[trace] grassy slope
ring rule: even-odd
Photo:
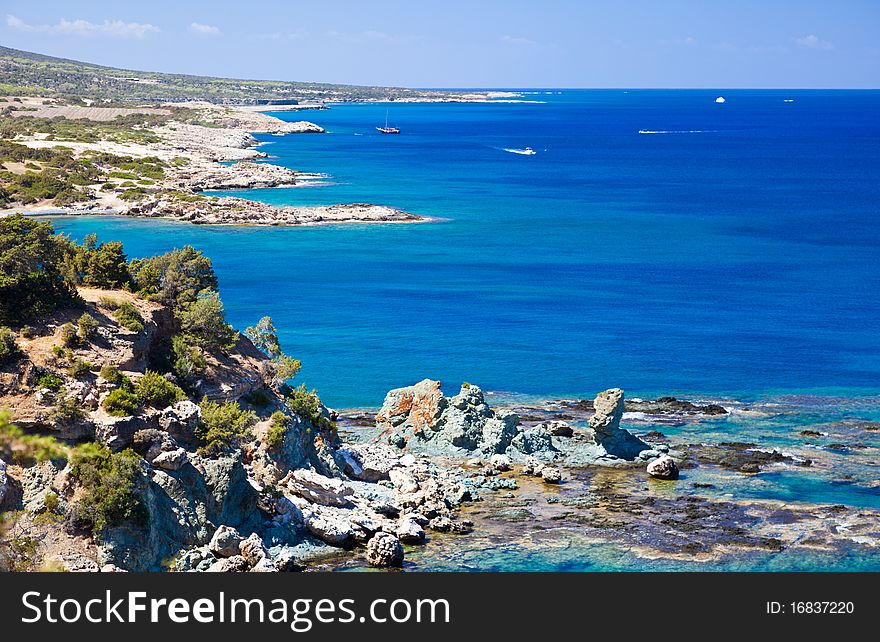
[[[218,103],[253,103],[259,99],[282,100],[297,99],[305,101],[391,99],[430,95],[435,92],[411,89],[257,80],[247,80],[124,70],[18,50],[0,46],[0,94],[57,94],[102,99],[136,101],[168,101],[205,100]]]

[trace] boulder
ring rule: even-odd
[[[243,540],[239,543],[240,554],[247,559],[249,564],[253,566],[268,557],[268,553],[264,545],[262,540],[258,534],[254,533],[247,538]]]
[[[389,447],[381,444],[369,444],[339,449],[336,454],[341,461],[340,465],[346,474],[353,479],[370,482],[375,482],[389,478],[389,471],[399,464],[399,459]]]
[[[206,571],[209,572],[220,572],[224,573],[233,572],[246,572],[250,570],[250,567],[247,560],[242,555],[236,555],[231,557],[219,560],[212,564]]]
[[[593,403],[595,413],[589,420],[589,427],[594,431],[594,443],[603,448],[608,455],[621,459],[632,460],[641,452],[651,447],[619,426],[624,410],[624,391],[618,388],[614,388],[599,393]]]
[[[407,438],[410,436],[423,434],[433,429],[443,410],[447,407],[448,403],[440,388],[440,381],[425,379],[413,386],[395,389],[388,392],[383,403],[382,407],[376,417],[377,426],[388,431],[395,430],[407,434]]]
[[[201,410],[199,406],[191,401],[185,400],[177,402],[160,413],[158,421],[160,427],[174,438],[186,443],[191,443],[195,441],[195,429],[201,417]]]
[[[347,507],[351,505],[351,500],[354,494],[353,489],[345,484],[341,480],[324,476],[312,471],[302,469],[293,471],[281,481],[281,485],[289,490],[293,494],[315,503],[327,506]]]
[[[243,539],[236,529],[222,524],[214,533],[208,546],[209,550],[219,557],[225,558],[240,554],[240,545]]]
[[[501,472],[509,471],[511,468],[511,461],[508,456],[500,454],[495,454],[490,458],[489,463],[490,467],[495,470]]]
[[[350,521],[337,514],[303,511],[305,526],[311,534],[328,544],[341,547],[351,544],[355,538],[355,533]]]
[[[388,567],[401,566],[404,559],[404,553],[403,548],[399,539],[393,535],[381,532],[373,536],[367,544],[366,557],[368,562],[371,566],[382,567]]]
[[[156,456],[151,462],[154,467],[172,471],[176,471],[183,467],[188,461],[188,456],[186,452],[183,448],[178,448],[174,450],[163,452]]]
[[[409,544],[421,543],[425,538],[425,533],[421,525],[410,515],[405,515],[398,521],[394,532],[401,542]]]
[[[541,471],[541,476],[544,482],[548,483],[559,484],[562,480],[562,475],[560,469],[556,467],[550,466],[544,466]]]
[[[540,424],[535,427],[543,429],[553,436],[565,437],[569,437],[573,436],[573,428],[567,422],[559,420],[552,420]]]
[[[670,480],[677,479],[679,475],[679,470],[674,460],[666,454],[653,461],[647,465],[647,472],[651,477],[659,479]]]

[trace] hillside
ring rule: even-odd
[[[42,94],[73,96],[102,101],[124,101],[179,102],[196,100],[227,104],[257,104],[273,101],[295,102],[395,100],[455,100],[467,94],[386,87],[343,85],[262,80],[249,80],[127,70],[43,55],[0,46],[0,93],[29,95]]]

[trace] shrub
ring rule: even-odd
[[[252,391],[243,397],[243,398],[247,403],[256,407],[262,408],[268,405],[272,400],[272,395],[264,388],[259,388]]]
[[[132,332],[141,332],[144,328],[144,320],[135,306],[131,303],[126,301],[119,304],[113,312],[113,316],[121,326]]]
[[[7,361],[20,356],[21,352],[16,340],[16,334],[9,328],[4,326],[0,326],[0,363]]]
[[[61,387],[63,380],[52,372],[43,372],[35,379],[35,386],[39,389],[48,389],[52,391],[56,391]]]
[[[91,442],[80,445],[76,448],[71,459],[71,472],[84,489],[84,494],[73,510],[74,524],[90,527],[94,535],[107,529],[127,523],[144,524],[148,515],[138,487],[143,475],[140,457],[130,449],[114,454],[103,444]]]
[[[120,306],[122,302],[114,297],[108,296],[101,296],[99,299],[99,305],[105,308],[112,310],[116,310]]]
[[[61,328],[61,332],[60,337],[63,345],[71,347],[79,345],[78,329],[71,323],[65,323]]]
[[[277,335],[277,331],[270,317],[265,316],[256,325],[245,330],[245,334],[254,344],[260,350],[272,360],[275,383],[277,385],[295,377],[301,368],[301,362],[283,353]]]
[[[92,364],[89,362],[79,357],[75,357],[71,362],[68,368],[68,373],[71,377],[78,378],[88,375],[92,368]]]
[[[202,412],[202,417],[194,432],[200,443],[199,452],[210,455],[215,455],[229,450],[238,444],[249,432],[250,427],[256,422],[256,416],[253,412],[242,410],[236,402],[212,402],[205,399],[200,405]]]
[[[234,346],[239,334],[226,322],[222,303],[217,292],[211,292],[199,296],[196,300],[186,305],[178,316],[182,332],[191,339],[193,343],[207,350],[227,350]]]
[[[101,367],[99,374],[101,378],[114,385],[118,385],[122,378],[118,368],[114,365],[110,364],[106,364]]]
[[[130,391],[120,387],[110,392],[104,400],[102,404],[107,413],[113,416],[123,417],[135,415],[139,406],[137,397]]]
[[[288,428],[288,418],[280,411],[275,411],[271,416],[271,424],[266,434],[266,443],[268,448],[272,450],[278,449],[282,444]]]
[[[88,313],[84,313],[78,318],[77,331],[77,336],[81,342],[87,342],[93,337],[99,325],[98,321]]]
[[[308,391],[304,384],[297,388],[293,388],[287,391],[287,404],[291,411],[304,419],[308,420],[312,425],[321,430],[330,431],[336,431],[336,424],[327,418],[321,413],[320,400],[317,394],[314,390]]]
[[[34,335],[34,329],[30,326],[26,325],[21,328],[20,333],[23,339],[31,339]]]
[[[182,335],[175,335],[172,340],[172,368],[175,375],[182,381],[189,382],[204,373],[207,367],[207,362],[203,351],[197,346],[191,345],[187,337]]]
[[[158,373],[153,371],[147,370],[134,386],[134,393],[138,400],[144,404],[158,408],[164,408],[178,401],[186,399],[186,395],[183,390]]]
[[[49,419],[55,423],[64,426],[70,426],[80,421],[84,418],[85,414],[78,402],[74,397],[64,397],[58,401],[49,415]]]

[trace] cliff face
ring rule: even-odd
[[[267,571],[291,570],[335,551],[365,546],[372,565],[399,565],[402,553],[400,542],[415,544],[426,540],[425,530],[466,532],[471,526],[454,518],[455,509],[472,496],[461,474],[384,444],[342,445],[336,431],[336,416],[311,393],[277,383],[273,362],[241,335],[228,350],[207,351],[199,374],[182,382],[161,373],[179,329],[168,308],[127,292],[79,288],[84,307],[58,310],[16,337],[21,353],[3,365],[0,407],[10,408],[14,430],[0,423],[0,569],[35,569],[156,571],[160,570]],[[136,311],[143,324],[126,329],[118,319],[123,304]],[[84,337],[71,337],[85,313],[96,321]]]

